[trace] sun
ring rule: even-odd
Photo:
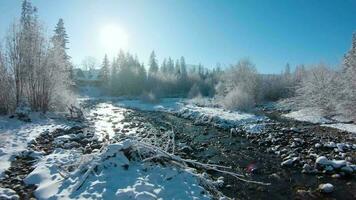
[[[116,24],[110,24],[101,28],[100,31],[99,35],[100,43],[104,51],[108,54],[116,54],[119,50],[120,49],[127,49],[128,45],[128,40],[129,38],[127,33],[123,28]]]

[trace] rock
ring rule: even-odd
[[[282,178],[276,173],[272,173],[274,174],[269,175],[269,177],[279,180]]]
[[[342,143],[337,143],[336,146],[339,152],[344,152],[346,149],[346,145]]]
[[[303,167],[302,173],[312,173],[316,172],[316,169],[315,169],[311,166],[308,164],[304,164]]]
[[[290,166],[294,164],[294,161],[295,163],[298,159],[299,161],[299,157],[294,157],[292,158],[291,158],[281,163],[281,166]]]
[[[330,142],[326,143],[322,146],[329,148],[335,148],[336,146],[337,145],[333,142]]]
[[[294,132],[295,133],[302,133],[302,131],[300,129],[293,127],[289,129],[291,130],[290,131]]]
[[[334,171],[334,168],[332,166],[328,165],[325,167],[325,173],[330,173]]]
[[[298,198],[295,199],[315,199],[315,197],[310,190],[298,189],[296,192],[296,194]]]
[[[314,146],[316,147],[314,148],[320,148],[321,146],[321,144],[320,143],[316,143]]]
[[[0,199],[7,200],[7,199],[10,200],[15,200],[19,199],[19,197],[15,191],[11,189],[7,188],[0,188]]]
[[[321,166],[325,166],[330,164],[330,162],[325,156],[321,156],[317,158],[315,162],[315,164]]]
[[[343,167],[347,165],[345,164],[347,164],[345,160],[334,160],[330,161],[330,162],[333,167],[333,168],[338,169]]]
[[[340,170],[346,174],[352,174],[353,172],[353,168],[349,166],[345,165],[347,166],[342,167]]]
[[[320,191],[320,192],[325,193],[329,193],[333,192],[334,188],[334,186],[332,184],[328,183],[324,184],[320,184],[318,188]]]
[[[341,177],[340,174],[334,174],[330,177],[335,178],[340,178]]]

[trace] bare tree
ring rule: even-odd
[[[0,45],[0,95],[0,113],[5,114],[9,112],[14,109],[15,105],[15,101],[13,93],[13,81],[11,76],[11,72],[9,70],[6,65],[5,56]]]

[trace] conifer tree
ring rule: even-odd
[[[149,76],[151,76],[157,73],[159,68],[157,63],[156,56],[154,51],[153,50],[150,56],[149,63]]]
[[[110,73],[109,70],[109,66],[110,66],[108,58],[106,54],[105,54],[101,68],[100,75],[100,76],[103,86],[108,86]]]

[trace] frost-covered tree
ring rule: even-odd
[[[60,48],[60,49],[58,50],[63,51],[65,64],[66,64],[65,68],[69,73],[71,81],[73,78],[73,67],[70,61],[70,57],[67,52],[68,48],[67,45],[69,42],[68,36],[65,29],[64,22],[62,18],[61,17],[58,21],[54,30],[54,34],[52,38],[53,41],[59,44]]]
[[[16,105],[17,107],[22,102],[27,102],[31,106],[32,110],[39,111],[45,111],[58,108],[60,104],[64,103],[66,100],[63,95],[68,87],[68,74],[66,56],[65,51],[58,40],[55,39],[49,40],[44,33],[43,28],[38,18],[37,9],[32,6],[31,2],[24,0],[22,6],[21,17],[19,21],[14,23],[11,27],[7,37],[7,53],[9,68],[13,71]]]
[[[343,68],[341,73],[340,76],[341,87],[339,94],[340,108],[344,114],[345,113],[348,117],[354,118],[352,119],[356,120],[356,31],[353,35],[351,48],[350,49],[345,56],[343,64]]]
[[[154,51],[152,51],[150,55],[149,62],[149,76],[153,76],[158,73],[159,68],[157,63],[156,56]]]
[[[167,65],[167,59],[165,58],[162,63],[160,69],[160,70],[162,74],[167,74],[168,70]]]
[[[6,65],[5,56],[2,49],[1,44],[0,45],[0,94],[0,114],[6,114],[9,112],[14,109],[15,103],[13,87],[13,82],[10,71],[9,70]]]
[[[110,72],[110,65],[109,60],[106,54],[105,54],[102,64],[100,71],[100,77],[102,84],[105,87],[103,88],[107,88],[109,84]]]
[[[62,18],[61,17],[58,21],[54,31],[55,33],[53,37],[51,38],[54,40],[56,40],[63,49],[68,49],[67,44],[69,43],[68,36],[66,32],[66,30],[64,26],[64,22]],[[69,57],[67,54],[66,57]]]
[[[187,66],[185,60],[186,59],[182,56],[180,59],[180,76],[182,80],[186,80],[187,78]]]
[[[172,58],[170,56],[167,61],[167,71],[170,75],[174,75],[175,68],[174,67],[174,62]]]
[[[218,96],[221,104],[226,107],[234,109],[236,108],[243,109],[248,108],[255,105],[258,101],[259,96],[258,93],[258,87],[259,81],[255,65],[251,63],[248,59],[243,59],[236,64],[230,67],[230,69],[226,70],[223,75],[217,87]]]
[[[325,113],[330,113],[334,111],[335,105],[335,101],[338,88],[337,89],[337,85],[336,73],[327,67],[323,64],[319,64],[318,66],[312,67],[307,71],[300,84],[297,88],[296,93],[294,100],[298,107],[303,108],[309,107],[313,108],[317,108],[321,109],[325,111]]]

